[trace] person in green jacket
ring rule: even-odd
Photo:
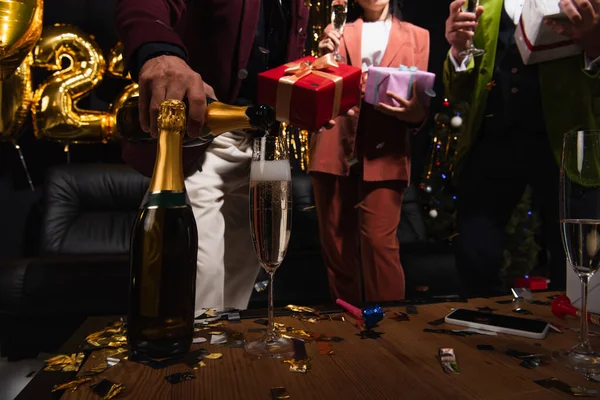
[[[540,207],[543,225],[543,244],[547,254],[546,260],[552,289],[565,288],[566,266],[560,235],[558,215],[559,164],[563,134],[573,129],[599,129],[600,122],[600,0],[560,0],[560,7],[568,19],[561,21],[544,21],[556,31],[576,41],[583,49],[583,54],[533,65],[525,65],[516,46],[514,33],[522,12],[524,0],[481,0],[476,13],[460,12],[466,0],[456,0],[450,4],[450,15],[446,24],[446,37],[451,46],[444,68],[444,79],[447,97],[455,102],[464,102],[467,106],[455,161],[455,175],[457,186],[458,233],[456,261],[466,296],[487,296],[505,294],[507,289],[501,277],[506,224],[528,185],[533,188],[534,202]],[[472,43],[486,52],[482,56],[462,58],[459,54]]]

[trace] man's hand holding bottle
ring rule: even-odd
[[[156,138],[158,134],[157,125],[157,120],[160,103],[167,99],[180,100],[187,99],[189,106],[189,111],[187,125],[187,134],[191,137],[198,137],[204,124],[207,96],[217,100],[213,88],[204,82],[199,74],[192,70],[184,60],[176,56],[164,55],[150,59],[144,63],[139,74],[139,111],[141,128]]]

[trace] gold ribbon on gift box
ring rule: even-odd
[[[285,64],[287,68],[283,77],[279,79],[276,99],[276,116],[278,121],[290,123],[290,111],[293,86],[301,79],[312,74],[331,80],[335,83],[335,87],[334,100],[332,112],[332,119],[336,117],[339,113],[341,102],[343,86],[343,78],[334,74],[321,71],[328,68],[337,68],[338,64],[334,59],[332,54],[327,54],[311,62],[307,61],[294,62]]]

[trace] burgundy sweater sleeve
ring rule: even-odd
[[[128,68],[132,61],[135,53],[141,46],[147,43],[168,43],[185,49],[180,37],[174,30],[174,28],[185,11],[185,0],[118,0],[115,13],[115,20],[117,32],[124,45],[125,52],[124,56]]]

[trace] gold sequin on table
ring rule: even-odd
[[[127,345],[126,330],[125,324],[121,321],[117,321],[98,331],[91,334],[86,337],[86,342],[92,346],[97,347],[102,347],[106,346],[111,347],[121,347]]]
[[[209,354],[204,356],[205,359],[217,360],[222,358],[223,356],[223,354],[221,353],[211,353]]]
[[[289,368],[290,372],[301,373],[305,374],[309,370],[311,366],[310,365],[309,359],[297,360],[293,359],[289,359],[287,360],[283,360],[283,362],[289,364]]]

